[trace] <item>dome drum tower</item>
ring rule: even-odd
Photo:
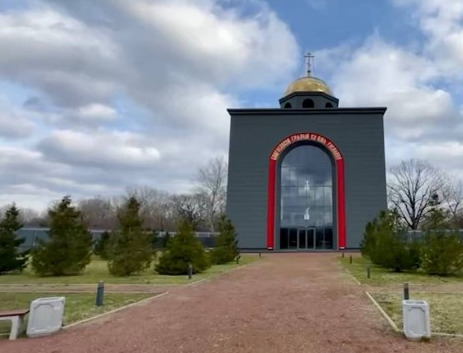
[[[332,92],[328,85],[323,81],[317,78],[309,76],[301,77],[290,84],[284,94],[284,97],[279,100],[281,108],[288,109],[314,109],[337,108],[338,106],[339,100],[333,96]],[[308,97],[309,94],[312,97]]]

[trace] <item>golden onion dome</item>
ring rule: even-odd
[[[288,95],[295,92],[322,92],[327,94],[333,97],[333,93],[329,86],[322,80],[315,77],[310,76],[306,76],[297,79],[290,84],[286,90],[284,96]]]

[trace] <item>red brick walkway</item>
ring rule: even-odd
[[[341,270],[334,258],[336,254],[273,254],[265,256],[262,261],[199,284],[174,289],[167,295],[150,301],[146,304],[130,308],[91,323],[66,330],[54,336],[32,339],[22,339],[10,342],[5,340],[0,341],[0,353],[64,353],[193,352],[201,353],[210,352],[247,352],[251,353],[266,352],[337,352],[345,353],[358,352],[415,352],[419,353],[434,352],[463,352],[463,342],[459,340],[433,339],[431,343],[416,343],[407,341],[392,331],[364,294],[361,288]]]

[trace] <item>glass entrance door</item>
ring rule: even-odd
[[[319,248],[317,244],[316,233],[316,227],[305,227],[303,228],[281,228],[280,233],[280,249],[297,250],[315,250]]]
[[[315,228],[301,228],[299,229],[298,230],[298,235],[299,239],[298,248],[300,250],[311,250],[315,249]]]

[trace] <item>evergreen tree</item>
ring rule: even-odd
[[[52,207],[48,212],[50,220],[49,241],[40,241],[38,246],[32,252],[32,266],[35,272],[41,275],[55,275],[53,276],[78,274],[91,262],[92,236],[87,230],[84,224],[82,215],[80,211],[71,205],[71,197],[65,196],[60,203]]]
[[[430,211],[425,229],[424,241],[421,253],[422,263],[423,270],[432,275],[440,275],[444,276],[459,272],[463,267],[463,242],[456,229],[452,229],[444,211],[438,208],[435,208]]]
[[[131,197],[127,202],[125,207],[118,213],[119,229],[111,234],[110,245],[108,255],[108,267],[111,274],[119,276],[127,276],[141,271],[149,267],[151,263],[153,255],[152,240],[152,236],[151,232],[143,230],[143,220],[140,215],[140,204],[135,197]]]
[[[0,274],[11,271],[17,270],[21,271],[26,267],[27,259],[27,251],[19,253],[18,248],[25,240],[25,238],[18,238],[17,233],[16,232],[23,226],[19,221],[20,210],[14,205],[13,205],[7,209],[3,218],[0,223]]]
[[[382,211],[379,216],[371,222],[367,224],[361,246],[362,255],[369,257],[372,263],[376,264],[383,267],[392,269],[397,272],[408,269],[415,269],[419,267],[420,263],[420,244],[416,241],[408,239],[406,229],[400,223],[397,213],[392,211]]]
[[[233,225],[229,219],[227,219],[225,215],[222,215],[219,222],[219,234],[216,239],[216,247],[212,250],[211,255],[213,263],[218,264],[222,264],[230,262],[234,260],[239,254],[237,235]]]
[[[209,259],[200,241],[195,237],[192,225],[184,219],[180,224],[178,231],[175,236],[171,237],[164,252],[156,266],[156,270],[159,274],[174,275],[188,274],[188,265],[191,264],[193,268],[193,273],[199,273],[210,267]]]

